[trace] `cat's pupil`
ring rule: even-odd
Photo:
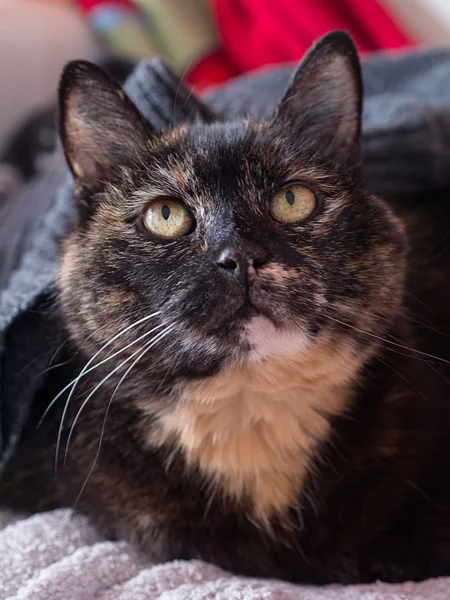
[[[166,220],[168,220],[170,216],[171,212],[169,206],[165,205],[163,205],[161,209],[161,211],[162,217]]]
[[[290,190],[286,192],[285,197],[288,204],[292,206],[294,204],[295,198],[295,194],[291,191]]]

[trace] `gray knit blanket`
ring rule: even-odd
[[[194,599],[221,598],[225,599],[272,598],[401,600],[427,598],[450,598],[450,581],[437,581],[414,585],[311,589],[233,577],[213,567],[198,563],[177,563],[153,567],[123,542],[111,543],[100,540],[84,519],[69,512],[59,512],[36,516],[11,524],[0,535],[0,598],[73,598]],[[51,373],[47,368],[61,340],[61,332],[54,314],[54,282],[58,266],[59,244],[74,216],[71,182],[61,158],[55,157],[55,164],[42,176],[0,205],[0,473],[14,452],[37,390]],[[430,50],[410,54],[376,55],[364,62],[365,101],[363,119],[364,170],[368,185],[374,192],[387,197],[427,193],[427,201],[432,201],[434,190],[448,189],[450,181],[450,50]],[[156,127],[168,128],[196,113],[207,110],[158,60],[141,63],[127,82],[127,91],[142,112]],[[224,118],[231,119],[244,114],[268,116],[281,95],[292,73],[292,66],[286,66],[243,77],[209,93],[205,101]],[[10,514],[0,513],[0,521],[12,518]]]

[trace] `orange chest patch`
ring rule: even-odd
[[[328,367],[334,366],[332,370],[310,360],[308,365],[300,364],[298,358],[292,357],[233,367],[215,376],[186,385],[183,394],[183,401],[175,408],[160,415],[157,426],[152,432],[149,442],[154,446],[171,444],[182,450],[188,465],[197,466],[209,479],[215,490],[238,501],[244,496],[251,499],[254,516],[263,520],[285,512],[289,507],[297,504],[304,480],[318,444],[330,435],[329,417],[339,414],[348,407],[351,397],[350,381],[355,372],[355,362],[339,353],[327,358]]]

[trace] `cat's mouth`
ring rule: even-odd
[[[234,316],[235,320],[236,319],[248,320],[254,317],[262,315],[262,311],[253,304],[247,296],[242,305],[236,312]]]
[[[254,294],[249,293],[249,289],[244,297],[241,305],[230,318],[235,322],[244,324],[256,317],[263,317],[272,323],[276,327],[280,325],[270,308]]]
[[[250,300],[247,294],[242,302],[235,309],[230,311],[225,318],[225,314],[213,327],[209,328],[209,333],[216,334],[227,335],[240,330],[243,330],[247,324],[256,318],[264,318],[270,321],[275,325],[274,319],[269,312],[263,307],[258,306]]]

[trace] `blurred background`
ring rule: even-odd
[[[56,91],[62,66],[70,59],[110,60],[111,71],[121,80],[140,58],[160,55],[199,92],[246,72],[277,63],[299,60],[313,41],[330,29],[345,29],[352,33],[362,55],[379,50],[398,51],[420,45],[447,45],[450,40],[450,0],[0,0],[0,201],[46,166],[55,146],[55,126]]]

